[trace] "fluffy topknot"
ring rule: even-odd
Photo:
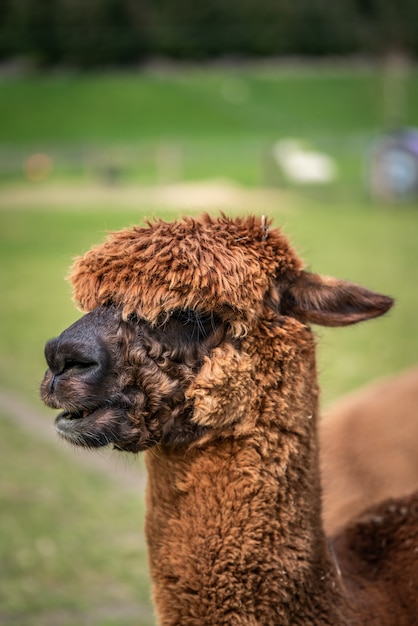
[[[69,277],[73,287],[75,301],[84,311],[90,311],[100,305],[114,305],[122,307],[124,316],[135,314],[155,324],[163,317],[180,308],[215,313],[230,323],[235,335],[244,334],[260,312],[264,296],[271,286],[274,277],[299,271],[303,265],[279,229],[269,230],[269,223],[263,218],[254,217],[230,219],[225,216],[214,218],[206,214],[197,219],[188,217],[178,221],[168,222],[160,220],[147,224],[145,228],[135,227],[115,232],[102,244],[94,247],[76,260]]]

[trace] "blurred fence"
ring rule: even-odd
[[[59,183],[72,181],[77,184],[92,183],[109,186],[170,184],[185,181],[228,181],[250,187],[293,187],[330,186],[364,194],[369,155],[374,136],[368,132],[344,137],[330,133],[309,139],[280,137],[275,141],[243,139],[238,143],[228,138],[210,143],[205,139],[189,141],[147,141],[134,143],[100,144],[56,144],[42,143],[19,146],[0,144],[0,184],[19,183]]]
[[[59,179],[94,180],[107,184],[116,184],[133,180],[140,182],[170,182],[181,178],[182,153],[180,147],[163,144],[149,145],[136,144],[102,145],[77,144],[73,145],[44,143],[35,145],[15,146],[0,145],[0,182],[20,182],[24,180],[35,183]]]

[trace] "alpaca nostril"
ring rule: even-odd
[[[79,357],[80,358],[65,358],[62,367],[61,371],[58,372],[58,374],[62,374],[70,370],[76,372],[86,372],[93,369],[97,368],[100,364],[95,361],[89,360],[83,360]]]
[[[68,355],[63,352],[57,352],[53,360],[49,364],[53,377],[51,384],[55,384],[55,380],[57,377],[70,372],[76,375],[79,374],[87,374],[90,372],[96,371],[100,369],[100,364],[98,361],[76,354],[72,355]]]
[[[56,382],[56,377],[61,375],[70,371],[74,372],[75,374],[86,373],[92,370],[100,369],[101,355],[94,354],[95,350],[88,346],[72,345],[71,343],[60,341],[58,337],[49,341],[45,347],[45,357],[53,376],[50,383],[52,389]]]

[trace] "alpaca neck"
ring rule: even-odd
[[[287,366],[271,375],[271,357],[269,372],[263,372],[264,359],[259,350],[251,356],[251,341],[246,346],[255,366],[252,378],[263,380],[263,387],[258,386],[251,417],[254,423],[251,433],[226,436],[209,441],[186,452],[159,447],[147,453],[148,482],[146,530],[155,602],[161,626],[207,626],[307,624],[339,624],[338,614],[341,603],[336,575],[329,559],[321,523],[320,491],[316,434],[317,391],[311,338],[307,349],[298,358],[284,359]]]

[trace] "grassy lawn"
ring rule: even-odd
[[[266,167],[266,158],[273,142],[285,137],[300,138],[313,148],[324,150],[337,160],[341,185],[362,185],[363,156],[374,134],[387,126],[383,73],[379,69],[286,71],[277,68],[221,70],[212,68],[202,71],[88,75],[67,74],[0,80],[0,119],[8,120],[0,129],[0,181],[23,180],[22,163],[34,152],[45,152],[53,158],[52,179],[104,177],[112,171],[125,181],[153,182],[178,176],[190,179],[227,177],[251,185],[268,182],[272,175]],[[418,76],[414,70],[406,78],[402,120],[403,124],[418,125]]]
[[[273,70],[253,70],[219,71],[213,70],[158,74],[37,76],[32,79],[10,79],[2,81],[0,114],[10,121],[1,131],[1,140],[13,144],[44,142],[100,142],[140,141],[146,139],[220,137],[239,138],[250,134],[267,137],[285,133],[314,135],[320,133],[369,131],[382,125],[381,78],[379,71],[332,73],[297,73],[288,74]],[[411,104],[411,116],[415,109]]]
[[[75,624],[109,626],[150,626],[153,622],[146,562],[146,552],[142,530],[143,510],[141,494],[136,497],[109,484],[105,479],[83,469],[56,450],[24,434],[0,413],[2,473],[0,479],[0,486],[2,514],[0,518],[0,547],[2,567],[2,579],[0,587],[0,623],[9,626],[71,626]]]
[[[83,76],[69,75],[0,80],[0,118],[7,121],[0,129],[0,388],[11,390],[39,409],[38,386],[44,372],[43,345],[79,316],[71,302],[70,288],[64,279],[73,258],[104,238],[107,231],[131,225],[153,215],[172,219],[184,211],[164,208],[150,210],[140,202],[135,210],[122,202],[125,193],[134,193],[134,183],[153,183],[161,178],[201,179],[226,178],[251,186],[265,181],[264,156],[267,147],[280,137],[297,136],[335,157],[342,175],[334,185],[314,192],[288,189],[268,211],[276,226],[281,225],[311,270],[352,280],[396,297],[396,306],[386,317],[346,329],[318,329],[319,367],[324,407],[345,392],[417,364],[416,312],[418,308],[418,203],[400,206],[381,206],[367,201],[362,185],[363,153],[375,131],[383,127],[382,78],[378,71],[313,72],[264,70],[215,70],[157,74]],[[2,576],[0,587],[0,624],[22,626],[148,626],[153,624],[143,534],[143,498],[116,488],[105,479],[80,467],[57,450],[20,431],[4,414],[0,420],[0,453],[2,459],[0,537]],[[98,163],[122,163],[124,180],[112,188],[115,206],[73,202],[71,192],[60,197],[55,208],[45,208],[34,200],[30,205],[10,206],[2,199],[13,186],[36,191],[23,177],[21,164],[27,155],[44,150],[54,157],[54,170],[44,185],[73,183],[76,190],[95,179]],[[418,75],[410,74],[405,122],[418,125]],[[266,208],[260,204],[252,209],[260,215]]]

